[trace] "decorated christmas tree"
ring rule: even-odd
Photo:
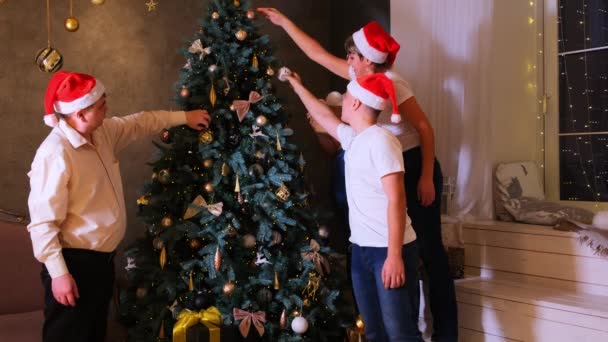
[[[212,117],[210,128],[200,132],[181,126],[161,132],[158,156],[153,163],[153,178],[144,185],[143,194],[137,201],[140,215],[147,227],[145,236],[126,252],[129,288],[121,294],[122,316],[129,326],[130,339],[140,341],[172,340],[175,332],[181,336],[206,314],[223,332],[232,329],[243,335],[270,341],[325,341],[342,336],[344,316],[339,308],[340,290],[348,285],[335,272],[326,239],[328,233],[309,204],[309,195],[303,175],[306,166],[302,155],[290,140],[293,131],[286,126],[288,117],[284,107],[274,93],[272,81],[280,66],[271,53],[269,37],[258,33],[256,15],[247,2],[216,0],[211,3],[199,30],[182,51],[187,60],[177,80],[175,101],[185,110],[200,108],[208,110]]]

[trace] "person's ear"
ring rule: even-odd
[[[74,115],[78,120],[82,122],[86,122],[87,120],[86,116],[85,115],[85,111],[83,110],[79,110],[75,112]]]
[[[360,109],[363,104],[362,103],[359,99],[355,98],[354,99],[352,102],[352,107],[353,111],[356,111]]]

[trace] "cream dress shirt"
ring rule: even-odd
[[[184,124],[186,120],[185,112],[152,111],[139,113],[123,117],[116,117],[105,119],[103,124],[92,133],[92,142],[88,141],[62,119],[47,137],[38,149],[29,173],[31,190],[28,201],[31,222],[27,227],[32,240],[35,257],[46,266],[51,277],[55,278],[69,273],[62,254],[62,248],[75,248],[106,252],[114,251],[124,236],[126,228],[126,211],[119,165],[116,155],[132,142],[151,134],[159,132],[162,128]]]

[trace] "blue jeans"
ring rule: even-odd
[[[387,248],[381,247],[364,247],[354,244],[352,246],[352,263],[351,268],[354,291],[358,306],[365,324],[365,333],[367,338],[375,342],[421,342],[422,338],[417,325],[419,311],[419,285],[417,269],[419,257],[416,240],[403,246],[402,251],[406,275],[406,282],[404,286],[396,289],[386,289],[383,284],[381,274],[383,266],[387,256]]]

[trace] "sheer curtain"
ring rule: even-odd
[[[435,130],[436,140],[436,154],[442,165],[444,176],[452,177],[456,184],[456,191],[449,210],[450,215],[462,219],[490,219],[493,214],[492,191],[492,175],[493,127],[489,115],[492,111],[492,87],[489,80],[491,76],[493,27],[492,20],[494,10],[493,1],[485,0],[407,0],[391,0],[391,33],[402,45],[394,70],[410,82],[420,104],[428,115]]]

